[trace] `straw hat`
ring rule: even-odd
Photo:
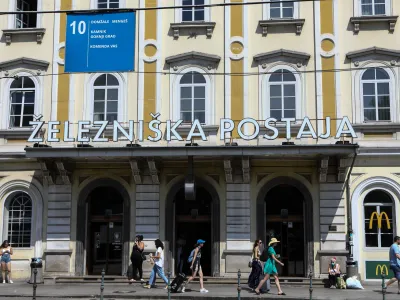
[[[276,238],[272,238],[269,243],[268,245],[269,247],[272,243],[273,244],[281,242],[276,239]]]

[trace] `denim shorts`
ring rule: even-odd
[[[390,268],[393,272],[394,273],[394,277],[398,280],[400,280],[400,267],[395,265],[391,265]]]
[[[11,257],[9,256],[1,256],[0,262],[3,263],[3,262],[7,264],[11,262]]]

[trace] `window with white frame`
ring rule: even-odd
[[[192,71],[183,75],[179,82],[180,104],[180,119],[184,121],[184,123],[192,123],[195,119],[199,120],[202,124],[206,123],[206,97],[207,83],[205,77],[201,74],[197,72]]]
[[[102,9],[108,9],[106,8],[112,9],[116,9],[120,7],[120,0],[97,0],[97,8]]]
[[[271,19],[290,18],[294,18],[295,12],[295,3],[290,1],[280,0],[272,0],[269,4],[269,18]]]
[[[35,107],[35,83],[31,78],[24,76],[16,78],[12,81],[10,88],[10,92],[9,125],[10,128],[21,127],[28,127],[30,126],[29,122],[34,120],[33,119]]]
[[[15,17],[15,28],[36,28],[37,26],[37,14],[35,13],[27,13],[25,12],[33,11],[37,11],[38,9],[38,1],[36,0],[16,0],[16,11],[21,13],[16,14]]]
[[[194,6],[205,5],[205,0],[182,0],[182,6],[188,6],[182,8],[182,12],[181,21],[186,22],[205,21],[205,7],[192,7]]]
[[[393,232],[395,224],[394,216],[393,212],[394,206],[392,198],[388,193],[382,190],[375,190],[368,193],[364,200],[364,212],[365,246],[368,247],[390,247],[393,242]]]
[[[384,69],[380,68],[372,68],[365,71],[362,76],[361,79],[363,102],[364,117],[364,121],[391,121],[390,104],[390,76]]]
[[[370,16],[385,15],[387,7],[386,8],[387,3],[385,2],[388,0],[361,0],[361,15],[364,16]]]
[[[120,87],[118,79],[114,76],[110,74],[102,74],[94,81],[93,90],[94,88],[93,97],[93,121],[103,121],[108,120],[111,124],[114,120],[118,120],[118,109],[119,103]]]
[[[10,243],[13,248],[26,248],[31,246],[32,213],[32,201],[29,195],[23,192],[19,192],[14,194],[7,207],[8,211],[8,220],[7,237]]]
[[[293,73],[288,70],[283,69],[279,69],[272,73],[268,80],[269,102],[269,117],[275,118],[279,120],[283,118],[296,118],[296,88],[297,82],[296,78]]]

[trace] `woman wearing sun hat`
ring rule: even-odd
[[[201,250],[204,245],[205,241],[201,239],[199,239],[195,245],[187,261],[191,264],[190,268],[192,271],[192,275],[188,280],[185,285],[182,289],[182,293],[185,292],[185,289],[189,283],[191,281],[196,277],[197,273],[199,274],[200,288],[200,293],[209,293],[207,292],[209,291],[204,288],[203,279],[203,274],[200,262],[201,256]]]
[[[276,238],[272,238],[269,243],[268,246],[268,258],[264,266],[264,270],[263,270],[265,275],[264,279],[261,280],[258,286],[255,290],[256,294],[259,295],[260,293],[260,289],[264,284],[270,277],[271,276],[273,276],[275,280],[275,283],[278,289],[278,295],[286,295],[281,289],[279,282],[277,268],[276,270],[275,262],[276,262],[282,266],[284,266],[284,264],[276,258],[276,253],[274,249],[274,248],[279,242]]]

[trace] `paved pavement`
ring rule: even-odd
[[[100,299],[100,284],[93,284],[54,284],[38,285],[37,292],[37,299],[45,300],[56,299]],[[104,299],[120,300],[125,299],[167,299],[167,291],[163,289],[164,285],[150,290],[145,289],[139,284],[127,285],[129,284],[120,284],[106,283],[104,291]],[[312,300],[325,300],[329,299],[340,300],[353,300],[357,299],[372,300],[378,300],[383,299],[379,284],[371,286],[365,286],[365,290],[344,290],[328,289],[320,287],[314,288]],[[209,294],[199,294],[199,283],[193,283],[188,286],[186,294],[171,294],[171,299],[179,299],[183,300],[190,299],[212,300],[217,299],[235,300],[238,299],[237,290],[235,285],[210,285],[205,287],[209,290]],[[309,291],[307,287],[284,286],[284,291],[287,296],[278,296],[276,286],[272,284],[270,293],[257,296],[244,286],[241,295],[241,299],[245,300],[258,298],[269,299],[283,299],[298,300],[309,299]],[[19,282],[19,283],[0,285],[0,299],[17,300],[23,300],[32,299],[33,286],[29,284]],[[388,289],[385,300],[400,299],[400,295],[397,294],[397,285]]]

